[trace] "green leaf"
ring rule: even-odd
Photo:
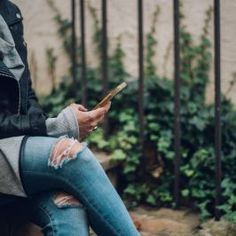
[[[121,161],[126,159],[126,155],[123,150],[119,149],[118,149],[114,151],[111,156],[112,159],[117,161]]]
[[[147,196],[146,202],[152,205],[156,205],[156,198],[152,195],[148,195],[148,198]]]
[[[182,196],[184,197],[188,197],[190,193],[188,189],[185,189],[181,191]]]

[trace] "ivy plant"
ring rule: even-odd
[[[158,41],[155,37],[155,29],[160,11],[160,6],[154,10],[152,25],[146,36],[145,55],[145,89],[144,94],[145,116],[145,139],[144,146],[145,166],[143,166],[139,144],[139,123],[137,111],[137,98],[138,82],[128,74],[123,63],[125,56],[122,46],[122,38],[118,37],[116,48],[109,56],[108,62],[109,70],[109,87],[112,88],[119,83],[125,80],[129,83],[127,88],[113,100],[112,107],[109,116],[110,129],[108,138],[104,137],[103,130],[99,129],[90,135],[88,140],[93,147],[104,150],[112,156],[113,160],[121,163],[121,171],[123,182],[123,194],[133,206],[144,203],[154,206],[174,206],[173,186],[174,178],[173,172],[174,168],[173,128],[174,120],[174,83],[173,78],[167,78],[159,75],[154,61]],[[212,60],[211,49],[212,45],[209,39],[209,27],[212,16],[212,7],[207,10],[201,37],[198,41],[188,32],[183,14],[181,14],[180,43],[181,59],[181,79],[182,83],[180,96],[181,102],[181,125],[182,129],[181,146],[181,194],[182,204],[199,210],[202,219],[213,216],[214,208],[215,182],[214,183],[215,169],[214,138],[214,105],[205,103],[206,88],[209,81],[209,71]],[[232,221],[236,221],[236,167],[235,163],[236,153],[236,110],[232,103],[222,93],[222,160],[223,176],[222,187],[223,195],[222,204],[219,208],[226,219]],[[75,97],[71,91],[71,78],[67,74],[59,86],[48,96],[41,101],[45,111],[54,116],[68,103],[72,101],[80,102],[81,93],[79,89]],[[88,66],[87,71],[89,108],[93,107],[100,98],[102,81],[100,74],[101,68]],[[55,14],[55,20],[58,26],[58,35],[62,40],[66,53],[70,54],[70,22],[62,17],[51,1],[48,0]],[[101,52],[101,26],[97,16],[96,9],[89,5],[89,10],[94,22],[93,41],[98,59]],[[77,81],[80,87],[80,70],[81,66],[79,63]],[[78,47],[78,59],[80,55],[80,47]]]

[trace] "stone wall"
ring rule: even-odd
[[[30,62],[34,61],[32,67],[33,77],[37,79],[37,84],[33,83],[36,89],[39,94],[50,92],[51,87],[48,76],[46,54],[46,48],[53,47],[58,58],[56,72],[57,81],[59,82],[62,75],[67,73],[69,64],[68,60],[64,54],[61,43],[56,34],[56,27],[53,18],[53,14],[51,10],[48,6],[46,0],[13,0],[21,9],[24,17],[25,33],[25,37],[28,44]],[[108,0],[108,22],[109,48],[110,53],[115,46],[118,36],[121,36],[123,45],[126,55],[125,62],[129,73],[136,78],[138,72],[137,63],[138,59],[137,40],[137,1],[133,0]],[[149,31],[151,23],[152,15],[157,4],[161,9],[156,28],[156,37],[158,40],[156,60],[157,69],[159,74],[172,77],[173,71],[173,29],[172,0],[144,0],[144,28],[145,32]],[[236,44],[233,39],[236,35],[236,1],[228,0],[222,1],[222,15],[221,19],[222,25],[222,86],[223,92],[227,91],[230,83],[236,70]],[[212,0],[183,0],[186,19],[188,30],[196,36],[196,40],[198,39],[202,29],[205,16],[205,12],[213,2]],[[98,16],[101,16],[101,1],[95,0],[86,0],[86,24],[88,64],[92,65],[96,65],[97,61],[94,52],[94,48],[91,41],[92,27],[92,23],[91,16],[88,10],[88,2],[97,9]],[[70,1],[60,0],[53,0],[64,16],[70,17]],[[214,97],[213,65],[210,72],[211,80],[207,97],[210,102]],[[236,104],[235,88],[228,94]],[[165,62],[165,57],[168,47],[170,47],[170,53],[167,61]],[[213,39],[213,28],[211,27],[210,37]],[[77,26],[79,28],[79,20]]]

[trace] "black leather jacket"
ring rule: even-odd
[[[45,122],[47,115],[43,111],[40,106],[31,85],[31,79],[27,61],[27,47],[23,37],[23,26],[22,21],[23,19],[20,11],[16,5],[7,0],[0,0],[0,13],[8,25],[13,37],[18,52],[25,66],[25,70],[19,82],[15,79],[13,74],[9,70],[3,62],[3,56],[0,49],[0,138],[24,135],[46,135],[46,126]]]

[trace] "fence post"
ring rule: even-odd
[[[174,120],[175,118],[174,127],[174,149],[175,153],[174,170],[175,175],[174,188],[174,194],[176,207],[179,207],[180,201],[180,160],[181,134],[180,113],[180,86],[181,82],[180,77],[180,50],[179,35],[180,37],[179,30],[179,0],[173,0],[174,12],[174,77],[175,81],[174,86],[175,93],[174,104],[175,104],[174,111]]]
[[[215,168],[216,176],[216,185],[215,206],[215,219],[218,220],[220,219],[220,211],[217,207],[220,205],[221,197],[221,180],[222,176],[221,163],[221,65],[220,36],[220,0],[214,0],[214,31],[215,57],[214,62],[215,66],[214,70],[215,76],[215,152],[216,164]]]
[[[139,58],[138,56],[139,74],[139,80],[138,97],[138,101],[139,121],[139,138],[141,155],[141,159],[143,170],[144,174],[145,172],[145,166],[144,147],[144,106],[143,102],[144,98],[144,68],[143,61],[144,63],[143,48],[143,0],[138,0],[138,50]]]
[[[72,32],[71,37],[71,59],[72,65],[71,72],[73,81],[73,85],[76,86],[76,70],[77,65],[76,50],[77,46],[76,39],[76,0],[71,0],[71,18],[72,22],[71,27]]]
[[[106,94],[108,90],[108,69],[107,58],[108,60],[107,51],[108,46],[107,35],[107,0],[102,0],[102,40],[101,44],[102,48],[102,56],[101,60],[102,66],[102,72],[103,90],[103,95],[107,95]],[[107,136],[109,131],[108,122],[108,120],[106,116],[104,120],[104,125],[103,125],[105,133],[105,136]]]
[[[80,0],[80,24],[81,42],[81,65],[82,63],[81,72],[81,79],[82,97],[82,103],[86,108],[87,104],[87,87],[86,70],[86,52],[85,35],[85,24],[84,7],[84,0]]]

